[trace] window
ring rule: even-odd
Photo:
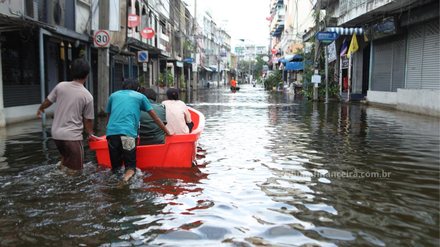
[[[38,52],[39,50],[37,37],[29,30],[25,31],[15,32],[9,32],[2,35],[1,51],[4,92],[4,103],[5,107],[17,106],[41,103],[40,98],[40,86]]]
[[[3,80],[4,85],[39,85],[39,67],[34,65],[39,64],[37,59],[38,43],[31,34],[24,34],[20,32],[12,32],[3,36],[4,41],[1,46],[2,58]]]

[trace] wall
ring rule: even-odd
[[[367,93],[367,101],[370,103],[376,103],[388,105],[395,107],[397,104],[397,93],[395,92],[375,91],[371,91],[370,89]]]
[[[6,122],[6,125],[10,125],[9,124],[21,122],[29,120],[37,119],[36,115],[38,108],[41,105],[38,104],[34,105],[30,105],[14,107],[9,107],[4,109],[4,113]],[[54,111],[55,107],[55,104],[45,110],[46,115],[52,115]]]
[[[367,94],[367,99],[368,103],[390,106],[399,110],[440,117],[440,90],[424,90],[398,89],[397,92],[393,92],[373,91],[369,90]]]
[[[440,90],[432,90],[424,89],[426,90],[397,89],[397,109],[401,110],[413,112],[440,117]]]

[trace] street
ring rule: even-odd
[[[231,245],[236,246],[285,246],[300,245],[335,246],[401,246],[405,245],[434,246],[438,244],[439,214],[439,165],[440,125],[437,118],[364,105],[359,103],[311,102],[289,93],[265,91],[260,85],[243,84],[240,90],[234,93],[226,87],[204,89],[194,93],[188,104],[206,116],[205,130],[200,137],[197,167],[189,169],[139,171],[130,184],[121,187],[108,170],[98,167],[90,150],[86,150],[85,171],[80,175],[70,176],[54,168],[59,158],[49,130],[42,131],[40,122],[34,121],[6,127],[0,134],[0,182],[1,246],[16,246],[31,243],[36,246],[63,243],[92,246],[111,244],[128,245],[205,246]],[[98,119],[97,134],[103,134],[105,130],[104,119]]]

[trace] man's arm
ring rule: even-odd
[[[53,103],[46,98],[42,104],[40,106],[37,111],[37,114],[36,114],[38,118],[41,118],[42,113],[44,113],[44,110],[52,105]]]
[[[165,133],[165,134],[169,136],[172,135],[160,119],[157,115],[154,110],[151,110],[147,112],[149,113],[149,114],[154,121]]]
[[[101,140],[101,138],[94,135],[93,128],[93,119],[84,119],[84,130],[87,134],[88,137],[86,138],[90,141],[96,141]]]
[[[93,133],[93,119],[84,119],[84,130],[87,134],[89,136],[93,135],[94,131]]]

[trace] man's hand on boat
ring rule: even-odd
[[[91,141],[99,141],[103,139],[104,138],[96,136],[92,134],[88,136],[88,140]]]
[[[167,131],[165,131],[165,133],[167,136],[171,136],[175,134],[171,132],[167,129]]]

